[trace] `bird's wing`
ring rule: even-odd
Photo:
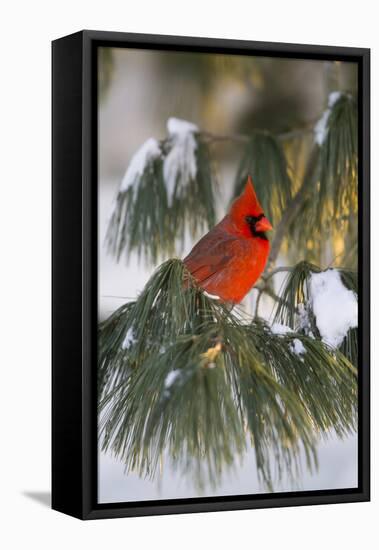
[[[215,275],[219,273],[227,267],[233,259],[246,252],[243,241],[233,236],[230,236],[224,233],[215,232],[214,234],[208,234],[200,240],[190,253],[184,260],[185,265],[199,283],[204,283]]]

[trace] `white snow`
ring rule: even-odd
[[[203,294],[212,299],[220,300],[219,299],[221,298],[217,295],[216,295],[209,293],[208,292],[204,290],[203,293]]]
[[[281,336],[283,336],[289,333],[292,333],[293,331],[291,328],[283,324],[277,323],[273,323],[270,328],[272,333]]]
[[[336,102],[340,99],[341,95],[342,95],[340,91],[334,91],[330,93],[328,99],[328,107],[331,108],[333,107]]]
[[[327,135],[327,126],[330,114],[330,109],[326,109],[323,113],[321,117],[317,122],[314,128],[315,140],[316,143],[321,146],[325,140]]]
[[[126,171],[120,187],[120,191],[123,192],[135,184],[136,180],[143,174],[148,164],[160,156],[161,152],[159,142],[153,138],[149,138],[137,151],[133,156]]]
[[[299,356],[301,356],[306,353],[306,350],[302,342],[297,338],[295,338],[291,343],[291,348],[292,352]]]
[[[166,377],[164,383],[165,388],[168,389],[174,382],[180,374],[180,370],[178,369],[176,370],[170,371]]]
[[[337,91],[329,93],[328,102],[328,107],[323,113],[321,117],[315,125],[314,130],[315,141],[321,146],[324,142],[327,136],[328,130],[328,123],[331,112],[334,105],[338,100],[341,96],[341,92]]]
[[[170,135],[174,135],[185,134],[189,132],[193,133],[198,131],[198,127],[194,124],[190,122],[180,119],[174,117],[170,117],[167,122],[167,129]]]
[[[133,328],[129,328],[126,334],[122,344],[122,349],[126,350],[130,348],[136,341],[134,334]]]
[[[273,323],[270,329],[273,334],[280,336],[284,336],[288,334],[294,333],[294,330],[286,325],[279,323]],[[302,355],[307,352],[302,342],[298,338],[294,338],[289,345],[290,350],[298,356],[302,356]]]
[[[164,161],[163,170],[167,193],[168,205],[171,206],[174,197],[176,186],[183,187],[196,177],[197,170],[196,155],[197,142],[194,135],[198,130],[197,126],[189,122],[175,118],[170,118],[167,123],[167,129],[172,142],[172,147]]]
[[[310,297],[312,304],[312,308],[316,319],[316,323],[322,339],[327,344],[335,348],[340,346],[349,329],[357,327],[358,323],[358,307],[357,298],[354,292],[346,288],[342,282],[339,272],[333,269],[328,270],[320,273],[312,273],[310,280]]]

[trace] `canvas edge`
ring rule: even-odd
[[[75,224],[65,237],[67,241],[81,241],[81,271],[74,260],[68,266],[76,291],[80,282],[80,303],[81,341],[76,337],[77,346],[73,363],[67,369],[67,356],[60,357],[59,348],[62,344],[58,328],[59,306],[58,296],[62,289],[70,290],[66,279],[59,271],[64,253],[57,250],[58,241],[62,242],[62,227],[56,202],[59,149],[63,143],[70,142],[70,130],[63,139],[55,127],[61,114],[57,106],[57,85],[64,80],[57,67],[53,68],[53,190],[53,278],[55,282],[53,288],[53,376],[53,460],[52,508],[82,519],[86,519],[216,511],[366,501],[370,500],[370,448],[369,399],[364,401],[361,413],[361,456],[360,469],[362,473],[360,488],[339,493],[320,494],[316,491],[303,495],[259,497],[238,497],[215,501],[211,498],[206,502],[177,502],[147,502],[112,505],[100,505],[96,503],[97,460],[94,460],[94,430],[96,407],[93,398],[96,376],[92,359],[94,348],[94,320],[97,316],[93,301],[96,296],[93,271],[96,257],[93,231],[96,224],[94,195],[97,191],[96,164],[95,154],[97,141],[94,137],[95,108],[94,93],[94,64],[93,53],[95,45],[115,42],[127,45],[191,48],[220,49],[234,53],[241,50],[251,53],[258,50],[273,55],[281,50],[294,56],[312,56],[334,55],[354,58],[362,66],[362,125],[361,129],[362,161],[361,181],[363,190],[361,236],[362,255],[360,263],[369,262],[369,185],[370,91],[369,86],[370,66],[370,49],[253,42],[229,40],[89,31],[82,31],[53,42],[53,65],[55,51],[67,48],[70,41],[74,41],[82,64],[81,74],[68,76],[77,87],[80,76],[81,94],[77,99],[74,111],[69,114],[73,124],[81,123],[81,158],[75,163],[75,186],[80,189],[80,208],[67,193],[63,202],[81,216],[81,231]],[[362,314],[362,360],[365,364],[361,390],[368,395],[370,390],[369,369],[369,289],[370,275],[369,268],[363,270]],[[77,425],[69,447],[60,440],[62,433],[77,415]],[[74,390],[75,397],[73,407],[78,413],[68,415],[64,404],[66,391]],[[75,459],[70,468],[60,454],[72,452]],[[62,72],[71,70],[69,56]],[[63,372],[70,380],[61,385]],[[62,315],[68,321],[69,310]],[[66,478],[73,475],[69,483]],[[79,147],[76,142],[71,147]]]

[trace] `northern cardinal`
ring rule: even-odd
[[[270,244],[265,232],[271,230],[272,226],[266,217],[256,195],[251,177],[249,175],[243,192],[233,203],[227,215],[195,245],[183,262],[201,287],[210,294],[218,297],[221,301],[234,304],[239,304],[253,286],[265,268],[270,249]]]

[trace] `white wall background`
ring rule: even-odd
[[[376,397],[376,365],[373,361],[373,503],[358,504],[114,520],[83,523],[52,511],[45,504],[50,482],[50,107],[50,40],[83,28],[139,32],[372,47],[373,145],[372,189],[373,201],[373,244],[375,249],[378,219],[376,215],[378,164],[375,153],[379,147],[377,98],[379,91],[379,42],[375,4],[370,0],[335,2],[321,0],[311,4],[298,0],[259,2],[245,2],[238,0],[224,5],[194,0],[185,4],[176,0],[145,1],[139,3],[111,0],[104,2],[93,0],[54,2],[24,0],[7,4],[2,8],[0,132],[1,140],[0,230],[2,254],[1,288],[3,310],[1,315],[2,369],[0,408],[2,453],[0,511],[0,544],[7,549],[30,548],[45,549],[135,547],[142,549],[256,547],[312,550],[320,547],[354,549],[359,545],[365,548],[374,548],[377,543],[378,489],[378,439],[376,435],[379,401]],[[373,335],[377,329],[378,290],[373,283]],[[376,278],[378,258],[373,256],[373,282]],[[373,359],[378,348],[373,340]]]

